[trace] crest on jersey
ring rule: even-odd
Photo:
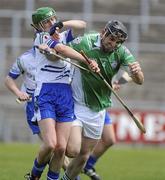
[[[77,37],[79,38],[75,38],[72,42],[75,44],[79,44],[81,42],[82,38],[83,37]]]
[[[44,37],[43,38],[47,40],[49,37],[48,35],[44,35]]]
[[[114,69],[116,69],[116,68],[118,64],[116,60],[115,60],[111,63],[111,67]]]

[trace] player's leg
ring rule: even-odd
[[[65,153],[66,155],[64,159],[63,166],[64,171],[66,170],[69,164],[72,160],[74,158],[79,154],[81,146],[81,140],[82,128],[82,124],[78,123],[75,120],[72,125],[70,134],[67,146],[66,153]],[[78,176],[74,179],[76,180],[80,180],[80,176]]]
[[[95,169],[94,167],[100,157],[115,143],[115,135],[113,126],[110,118],[108,114],[106,113],[104,125],[102,136],[102,137],[99,141],[94,150],[90,156],[84,168],[84,173],[89,176],[92,180],[97,180],[101,179],[99,175],[97,174]]]
[[[55,123],[54,119],[48,118],[46,119],[44,119],[38,122],[42,138],[42,144],[39,150],[39,152],[36,157],[34,161],[34,164],[32,169],[31,174],[30,180],[38,180],[41,176],[41,175],[47,164],[53,151],[55,150],[56,144],[56,138],[55,127]]]
[[[40,148],[35,160],[34,159],[34,164],[32,170],[32,175],[38,177],[40,177],[43,171],[49,160],[52,153],[55,150],[57,142],[56,137],[56,129],[55,131],[56,124],[56,120],[55,122],[56,116],[54,108],[54,104],[52,103],[55,97],[52,93],[47,93],[53,91],[50,91],[53,87],[49,85],[45,84],[43,84],[39,93],[39,96],[35,98],[36,102],[35,103],[37,106],[35,110],[35,114],[37,119],[41,134],[42,140],[42,145]]]
[[[94,149],[94,150],[90,156],[84,168],[83,172],[88,176],[92,179],[90,180],[99,180],[101,179],[99,175],[97,173],[94,166],[95,166],[100,157],[114,144],[114,138],[112,137],[115,137],[114,134],[113,126],[111,125],[105,125],[104,127],[102,139],[100,140]]]
[[[63,122],[58,123],[57,121],[56,127],[57,141],[57,145],[55,151],[54,150],[53,155],[49,164],[49,168],[48,177],[52,179],[55,179],[55,176],[59,176],[61,168],[63,164],[66,148],[70,132],[71,126],[72,126],[72,122],[62,123]]]
[[[68,166],[70,162],[70,158],[65,155],[62,168],[63,168],[64,172]]]
[[[98,141],[101,137],[102,132],[103,128],[104,121],[105,115],[105,111],[98,112],[94,112],[85,106],[75,104],[75,112],[77,119],[76,121],[80,121],[82,123],[83,127],[83,132],[82,143],[80,152],[72,161],[69,165],[67,169],[65,175],[64,173],[63,179],[67,180],[70,179],[68,178],[73,179],[80,173],[84,166],[89,156],[93,150]]]
[[[71,131],[70,133],[69,140],[67,145],[66,154],[69,158],[73,158],[77,156],[79,154],[81,146],[81,142],[82,130],[82,123],[78,121],[75,120],[72,125]]]
[[[35,116],[34,103],[34,97],[32,97],[32,101],[27,102],[25,109],[27,122],[33,134],[37,134],[38,136],[41,140],[42,142],[42,139],[39,127],[37,120]],[[44,165],[41,169],[42,169],[42,171],[41,171],[37,173],[38,175],[38,177],[36,177],[36,173],[35,172],[27,173],[25,176],[25,177],[27,180],[36,179],[36,180],[39,179],[40,175],[41,176],[43,170],[44,170],[45,164]],[[35,164],[39,166],[37,163],[38,162],[34,162]],[[49,161],[49,157],[50,158],[49,156],[47,161]],[[33,170],[34,172],[34,167]]]
[[[115,144],[115,136],[114,129],[112,124],[108,124],[110,125],[104,125],[103,131],[102,138],[98,143],[95,148],[92,154],[92,156],[93,156],[97,159],[99,159],[111,146]]]
[[[60,171],[62,167],[65,154],[67,145],[68,143],[70,133],[73,121],[75,118],[74,111],[74,107],[72,95],[72,91],[70,85],[66,84],[64,84],[58,83],[60,84],[55,84],[56,92],[53,93],[56,94],[55,105],[56,112],[55,110],[56,116],[56,129],[57,143],[56,148],[49,164],[49,170],[47,176],[48,179],[54,180],[58,179],[59,175],[60,175]]]
[[[85,163],[93,149],[96,144],[97,144],[98,140],[96,140],[92,139],[84,137],[82,139],[82,144],[80,153],[72,160],[68,167],[66,171],[66,174],[65,175],[69,177],[71,179],[75,179],[76,177],[81,171]]]
[[[64,170],[66,170],[69,164],[72,160],[73,157],[74,158],[79,154],[81,146],[81,142],[82,128],[82,124],[80,122],[74,121],[72,125],[71,131],[70,133],[69,140],[67,146],[66,154],[69,158],[71,158],[71,159],[65,158],[67,157],[65,156],[63,167]],[[74,179],[76,180],[80,180],[81,179],[80,176],[78,176]]]

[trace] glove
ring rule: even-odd
[[[49,33],[51,37],[55,32],[57,29],[57,28],[60,29],[63,27],[63,23],[60,21],[56,23],[50,28]]]

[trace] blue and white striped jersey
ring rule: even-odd
[[[60,60],[52,61],[48,60],[46,56],[40,53],[38,49],[36,49],[36,60],[37,58],[40,62],[37,68],[36,80],[37,84],[36,95],[38,95],[43,83],[62,83],[69,84],[71,77],[70,79],[71,74],[70,71],[71,66],[70,63],[64,61],[59,59]],[[56,45],[60,43],[65,44],[73,40],[73,37],[70,29],[61,33],[60,34],[60,40],[58,41],[52,40],[49,34],[45,32],[37,33],[36,36],[34,43],[35,47],[37,44],[37,46],[44,43],[48,45],[50,48],[54,48]]]

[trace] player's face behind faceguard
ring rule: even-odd
[[[121,44],[126,40],[128,36],[127,34],[127,30],[125,26],[119,21],[115,21],[117,20],[113,21],[109,21],[106,25],[101,35],[101,50],[106,53],[111,52],[117,49],[120,45]]]
[[[38,8],[32,15],[32,21],[35,28],[39,31],[44,31],[49,32],[50,27],[55,23],[56,23],[57,19],[56,17],[56,13],[54,9],[49,7],[40,7],[42,8]]]

